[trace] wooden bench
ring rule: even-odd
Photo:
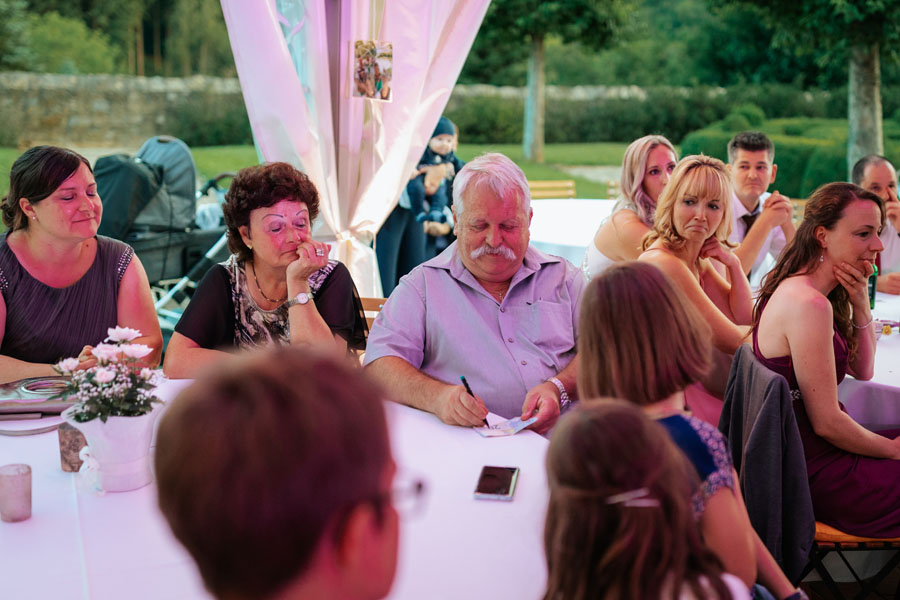
[[[528,180],[531,198],[534,199],[576,198],[574,180]]]
[[[803,198],[804,199],[791,199],[793,207],[793,221],[795,226],[799,226],[800,222],[803,220],[804,216],[807,199]]]

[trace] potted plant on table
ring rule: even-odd
[[[138,365],[138,361],[153,350],[147,345],[130,343],[141,335],[140,331],[122,327],[108,329],[107,343],[98,344],[91,352],[98,362],[91,368],[79,369],[80,361],[76,358],[67,358],[57,364],[56,368],[61,374],[72,377],[70,383],[57,397],[75,403],[61,414],[65,421],[82,432],[88,444],[82,451],[82,475],[97,477],[94,487],[112,492],[133,490],[149,484],[152,479],[150,468],[150,446],[154,423],[161,401],[155,395],[154,370]]]

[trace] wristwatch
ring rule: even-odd
[[[556,377],[551,377],[545,381],[547,381],[554,384],[557,388],[560,393],[560,409],[565,409],[570,402],[570,398],[562,382]]]
[[[296,297],[292,298],[285,303],[286,307],[289,308],[295,305],[304,305],[308,303],[312,298],[312,294],[305,292],[300,292]]]

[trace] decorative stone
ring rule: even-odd
[[[80,450],[87,445],[84,435],[77,429],[71,425],[65,422],[59,425],[58,431],[60,451],[60,457],[62,470],[66,472],[78,472],[82,465],[82,461],[79,457]]]

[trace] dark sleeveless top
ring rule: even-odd
[[[757,332],[753,330],[753,351],[763,365],[786,378],[792,391],[792,404],[804,449],[811,495],[816,519],[850,534],[875,537],[900,537],[900,461],[874,458],[848,452],[837,447],[816,434],[808,417],[793,368],[791,356],[765,358],[759,351]],[[849,368],[849,354],[847,342],[835,328],[833,339],[837,383],[842,381]],[[900,435],[900,431],[878,432],[890,438]],[[841,411],[846,412],[843,405],[839,404]]]
[[[0,353],[24,361],[38,363],[55,363],[64,358],[77,356],[85,345],[95,345],[107,338],[107,328],[117,326],[117,309],[119,286],[134,253],[131,247],[119,241],[97,235],[97,251],[93,264],[79,280],[66,288],[55,288],[38,281],[26,271],[8,245],[5,233],[0,240],[0,289],[6,305],[5,331],[0,348]]]

